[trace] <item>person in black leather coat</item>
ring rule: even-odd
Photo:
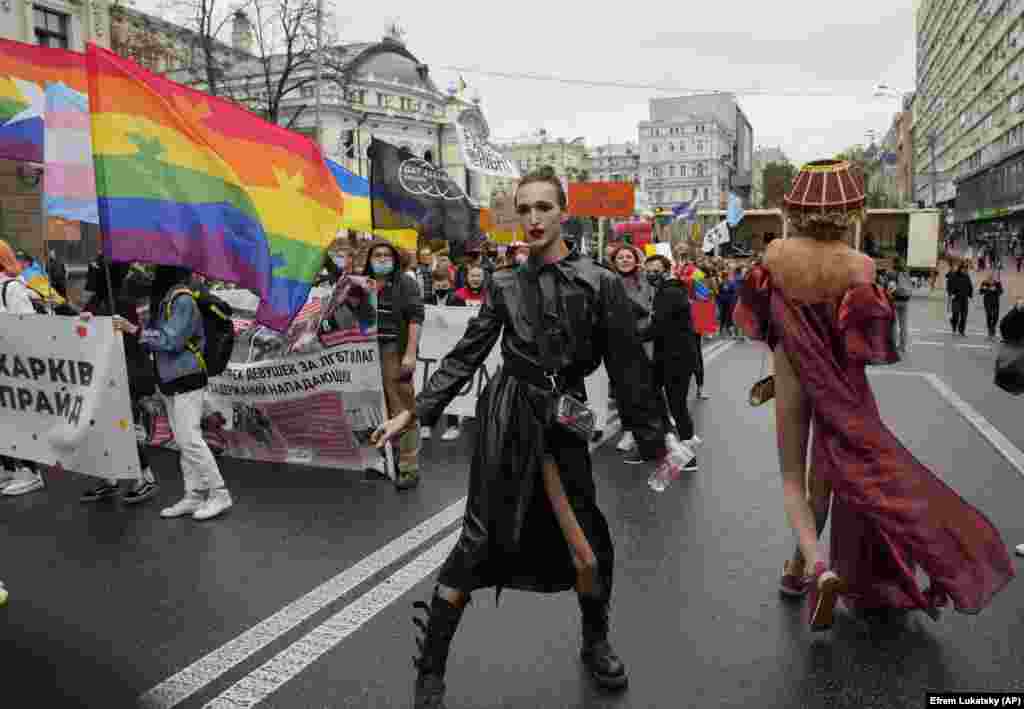
[[[418,657],[415,708],[443,707],[444,677],[449,647],[471,591],[491,587],[550,593],[577,588],[582,615],[583,637],[582,661],[601,688],[614,689],[627,685],[625,668],[608,643],[608,610],[613,578],[614,551],[607,521],[597,505],[588,443],[550,419],[551,383],[545,372],[552,371],[561,389],[585,398],[584,379],[603,362],[618,395],[623,424],[633,431],[644,459],[665,459],[665,402],[653,389],[650,367],[637,334],[631,304],[620,278],[608,269],[569,250],[562,239],[560,219],[566,207],[565,193],[550,170],[528,175],[517,187],[516,204],[531,249],[527,265],[497,271],[487,285],[487,298],[463,336],[417,398],[416,412],[403,412],[381,425],[372,438],[381,447],[410,425],[432,425],[502,339],[503,367],[479,397],[476,413],[479,429],[471,466],[468,497],[461,536],[442,568],[431,604],[415,604],[429,612],[427,623],[413,619],[425,632]],[[571,512],[591,558],[577,559],[577,540],[562,521]],[[561,496],[550,492],[549,485],[563,490]]]

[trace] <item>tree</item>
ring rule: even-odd
[[[764,167],[763,180],[764,208],[781,208],[783,204],[783,198],[790,191],[793,181],[798,173],[797,167],[788,162],[771,162]]]
[[[270,122],[280,123],[287,117],[286,127],[291,128],[312,102],[311,93],[303,92],[303,88],[316,86],[317,24],[317,0],[247,0],[232,11],[227,10],[224,0],[172,0],[187,29],[193,34],[192,58],[185,70],[192,83],[211,95],[225,97],[240,103]],[[321,81],[342,96],[350,81],[346,68],[347,52],[338,42],[331,0],[324,1]],[[237,26],[243,46],[238,48],[222,40],[229,24],[233,34]],[[292,111],[286,111],[286,100],[300,95],[311,99]]]

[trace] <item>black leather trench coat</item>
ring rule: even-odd
[[[478,399],[476,416],[479,428],[471,466],[466,513],[460,538],[441,571],[439,583],[464,592],[495,586],[542,592],[563,591],[573,587],[576,576],[570,553],[541,483],[544,454],[556,459],[567,497],[597,557],[605,591],[610,594],[614,553],[606,520],[597,506],[588,444],[550,422],[550,393],[539,362],[537,298],[558,300],[543,303],[545,308],[556,307],[564,323],[564,341],[558,352],[558,372],[565,388],[585,397],[584,379],[604,362],[614,390],[621,393],[618,404],[625,427],[633,431],[643,457],[653,459],[664,450],[664,401],[653,390],[650,367],[638,337],[632,305],[619,276],[588,259],[572,254],[555,264],[497,271],[487,284],[485,301],[458,344],[443,361],[417,399],[416,412],[420,425],[434,425],[449,403],[473,376],[501,336],[503,365]],[[542,294],[538,278],[558,279],[558,295]]]

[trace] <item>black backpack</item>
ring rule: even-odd
[[[223,373],[230,361],[235,342],[235,333],[232,319],[233,311],[230,305],[223,300],[205,291],[193,291],[182,287],[174,290],[167,301],[166,316],[170,320],[173,301],[180,295],[188,295],[194,299],[198,306],[204,324],[205,344],[203,351],[199,353],[197,344],[190,341],[186,346],[195,354],[207,376],[217,376]]]

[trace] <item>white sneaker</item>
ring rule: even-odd
[[[454,441],[460,437],[460,429],[457,427],[449,427],[442,436],[442,441]]]
[[[627,430],[615,448],[620,452],[627,452],[632,450],[635,446],[635,442],[633,434]]]
[[[698,447],[704,442],[701,438],[695,434],[692,438],[683,441],[683,443],[693,450]]]
[[[423,425],[420,429],[420,440],[430,440],[431,438],[432,432],[431,428]]]
[[[20,496],[44,488],[45,484],[41,474],[32,472],[28,469],[22,468],[18,472],[13,480],[3,487],[2,494],[6,496]]]
[[[226,488],[221,488],[210,492],[209,496],[197,510],[193,513],[193,519],[200,521],[215,518],[234,505],[230,494]]]
[[[197,492],[188,493],[176,504],[161,511],[161,517],[169,519],[194,514],[202,505],[205,500],[203,496]]]
[[[1016,548],[1016,553],[1019,555],[1024,556],[1024,544],[1018,544]]]

